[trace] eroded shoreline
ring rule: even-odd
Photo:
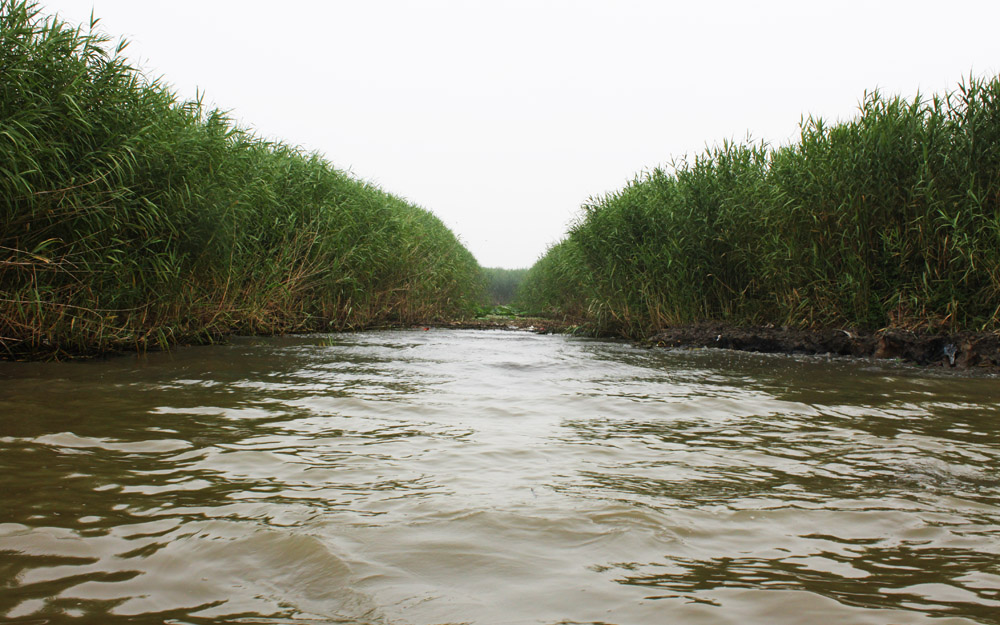
[[[646,345],[662,347],[713,347],[765,353],[812,354],[827,354],[860,358],[896,359],[924,366],[935,366],[964,370],[976,368],[1000,370],[1000,335],[993,333],[979,333],[969,332],[946,334],[922,333],[892,328],[870,333],[841,329],[804,330],[784,327],[735,327],[717,323],[705,323],[663,329],[643,341]]]
[[[978,369],[1000,372],[1000,334],[971,332],[949,333],[924,333],[892,328],[871,332],[832,328],[811,330],[772,326],[741,327],[715,322],[693,324],[664,328],[637,343],[643,346],[665,348],[721,348],[748,352],[846,356],[861,359],[896,359],[917,365],[962,370]],[[537,317],[488,317],[427,326],[460,329],[474,329],[519,330],[540,333],[576,333],[604,338],[623,338],[612,333],[600,333],[577,322]]]
[[[705,322],[664,328],[643,339],[636,340],[611,332],[601,332],[585,321],[538,317],[489,316],[462,320],[429,322],[421,324],[380,324],[348,331],[353,332],[399,329],[458,329],[520,331],[542,334],[573,334],[597,338],[627,340],[644,347],[673,349],[714,348],[763,353],[843,356],[863,360],[897,360],[915,365],[963,371],[972,370],[1000,373],[1000,333],[970,332],[949,333],[923,333],[893,328],[872,332],[833,328],[809,330],[774,326],[743,327],[715,322]],[[62,358],[53,357],[51,352],[25,352],[0,359],[10,361],[69,360],[96,360],[136,353],[132,350],[117,349],[80,353],[62,353]],[[207,343],[224,344],[230,336],[220,335]],[[206,343],[182,342],[170,347]],[[317,330],[309,330],[301,333],[313,333]]]

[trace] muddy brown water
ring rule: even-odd
[[[704,350],[649,350],[615,342],[501,331],[433,330],[256,339],[90,363],[0,364],[0,621],[17,623],[550,624],[773,624],[1000,623],[1000,381],[996,377],[946,375],[901,365]]]

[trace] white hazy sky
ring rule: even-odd
[[[562,237],[582,202],[620,188],[637,173],[725,140],[751,137],[777,145],[794,141],[803,113],[834,120],[852,118],[866,89],[910,96],[954,89],[964,76],[994,76],[1000,69],[1000,4],[997,0],[811,1],[495,0],[170,0],[42,0],[42,9],[73,23],[87,23],[92,9],[105,33],[130,40],[128,55],[151,77],[160,77],[184,99],[202,90],[206,99],[261,135],[320,152],[336,166],[433,211],[454,230],[484,266],[527,267]]]

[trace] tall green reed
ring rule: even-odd
[[[486,304],[490,306],[508,306],[514,303],[519,287],[524,280],[528,272],[527,268],[516,269],[496,268],[483,268],[485,286]]]
[[[233,332],[280,332],[310,329],[342,329],[464,315],[481,297],[481,271],[473,257],[441,221],[425,210],[338,171],[318,155],[259,138],[198,101],[179,103],[171,92],[131,67],[122,55],[124,42],[110,48],[107,36],[79,28],[42,16],[37,3],[5,0],[0,2],[0,231],[0,352],[7,356],[73,354],[202,340]]]
[[[909,100],[867,93],[854,120],[830,125],[817,118],[804,118],[798,143],[777,148],[755,143],[725,143],[694,158],[643,174],[623,189],[587,203],[565,239],[534,267],[524,290],[528,305],[580,310],[579,292],[586,292],[588,313],[601,327],[637,337],[667,325],[716,319],[738,324],[772,323],[801,326],[847,326],[869,330],[891,326],[935,330],[998,330],[1000,308],[1000,80],[970,78],[953,93]]]

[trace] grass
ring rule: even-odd
[[[582,315],[603,329],[638,338],[665,326],[711,320],[743,325],[771,323],[801,327],[837,326],[871,330],[893,327],[931,331],[1000,331],[1000,79],[970,78],[950,94],[910,99],[866,93],[856,119],[832,125],[811,116],[803,121],[798,143],[776,148],[754,143],[726,144],[639,176],[624,188],[588,202],[564,239],[531,268],[517,301],[528,310]]]
[[[482,298],[482,269],[449,229],[428,211],[335,169],[325,159],[278,142],[266,141],[235,125],[219,110],[207,110],[200,101],[179,102],[171,91],[132,68],[122,54],[124,42],[115,46],[91,24],[85,30],[42,15],[35,2],[0,0],[0,243],[0,357],[64,356],[210,340],[229,333],[270,333],[318,329],[360,328],[383,322],[412,322],[466,315]]]

